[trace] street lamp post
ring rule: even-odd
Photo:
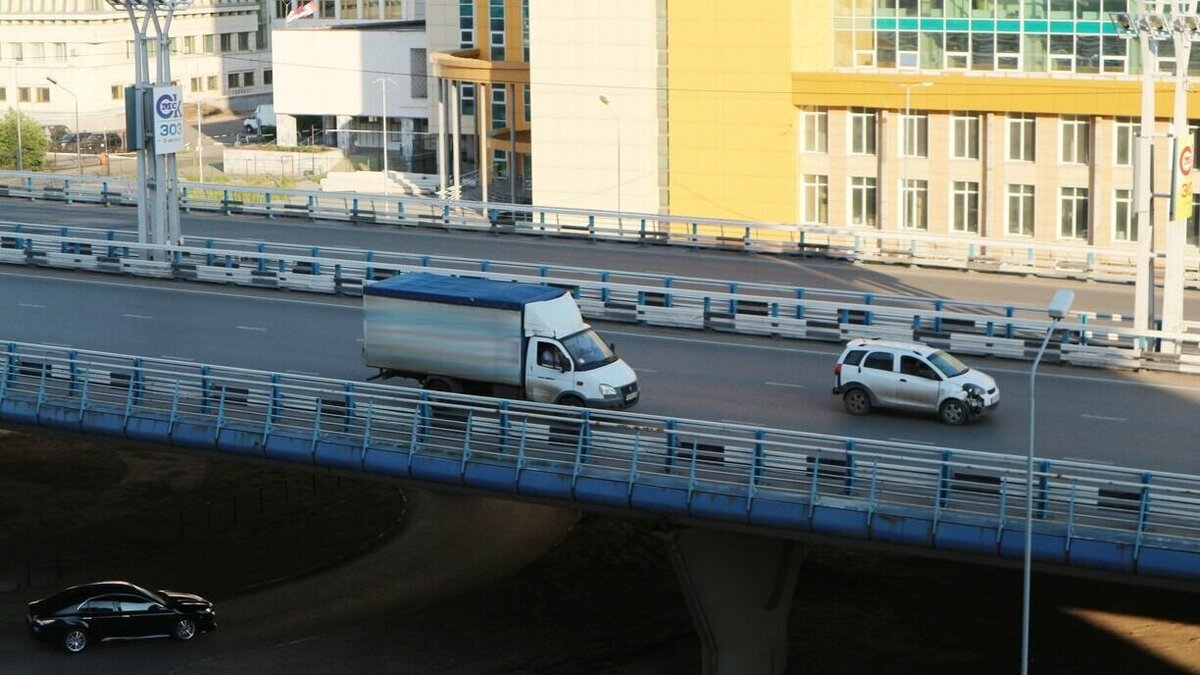
[[[82,174],[82,166],[80,146],[80,133],[78,100],[76,95],[69,89],[62,85],[51,77],[47,76],[46,79],[51,83],[59,87],[72,96],[74,102],[75,120],[75,146],[77,158],[77,165],[79,174]]]
[[[382,118],[383,128],[383,140],[382,144],[383,160],[384,190],[384,195],[387,196],[389,187],[390,177],[388,165],[388,130],[387,121],[388,117],[387,100],[387,82],[396,83],[392,78],[384,77],[378,77],[372,82],[381,84],[383,112]]]
[[[619,232],[623,234],[623,216],[621,200],[622,185],[621,166],[621,127],[620,120],[607,97],[602,95],[598,98],[613,117],[616,130],[616,175],[617,181],[616,190],[617,202],[618,224]]]
[[[1023,569],[1022,631],[1021,656],[1021,674],[1027,675],[1029,663],[1029,627],[1031,587],[1033,505],[1033,485],[1035,442],[1035,378],[1037,369],[1055,329],[1061,320],[1067,316],[1074,298],[1074,291],[1064,289],[1056,291],[1047,310],[1051,321],[1030,371],[1030,379],[1029,440],[1026,467],[1025,531]]]
[[[910,153],[908,146],[911,140],[912,127],[910,102],[911,98],[911,88],[916,87],[928,88],[934,84],[930,81],[924,81],[913,83],[895,83],[899,86],[903,87],[905,91],[905,109],[903,125],[903,132],[901,141],[902,147],[902,181],[900,194],[901,216],[901,226],[912,225],[908,221],[909,212],[908,173],[908,157]]]

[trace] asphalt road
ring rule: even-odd
[[[13,268],[0,271],[0,338],[11,340],[360,381],[373,373],[361,364],[361,310],[357,299]],[[643,396],[637,410],[643,413],[1024,455],[1028,440],[1028,362],[969,357],[965,361],[996,376],[1003,403],[995,414],[963,427],[946,427],[931,417],[881,413],[862,418],[848,416],[830,390],[837,345],[638,327],[623,324],[596,326],[639,374]],[[1195,412],[1200,401],[1200,382],[1187,376],[1045,366],[1038,375],[1038,456],[1084,460],[1136,468],[1200,474],[1200,455],[1194,452]]]
[[[1014,275],[911,268],[899,265],[855,265],[844,262],[663,247],[505,236],[326,222],[309,223],[293,220],[270,220],[260,217],[181,213],[181,226],[185,235],[442,255],[615,270],[627,270],[731,281],[776,283],[797,286],[1041,306],[1048,304],[1056,288],[1072,288],[1077,294],[1074,309],[1098,312],[1133,314],[1133,285],[1034,278]],[[131,208],[0,199],[0,220],[53,225],[136,230],[136,212]],[[1200,292],[1188,292],[1185,301],[1185,318],[1200,319]]]

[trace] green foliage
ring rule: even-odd
[[[49,139],[44,129],[33,118],[23,114],[19,116],[20,126],[20,148],[22,156],[21,169],[28,171],[41,170],[49,145]],[[18,115],[16,110],[10,108],[4,117],[0,119],[0,169],[13,170],[18,168],[17,154],[18,150]]]

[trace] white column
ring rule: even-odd
[[[478,179],[481,191],[481,201],[485,202],[489,201],[488,188],[490,164],[490,155],[488,151],[487,144],[489,125],[488,109],[491,94],[490,85],[483,83],[476,83],[476,132],[479,144],[478,159]]]
[[[1136,330],[1146,330],[1150,328],[1154,302],[1153,269],[1153,224],[1151,216],[1152,187],[1150,178],[1151,161],[1155,120],[1154,89],[1154,75],[1157,68],[1156,43],[1143,32],[1138,35],[1142,66],[1141,121],[1134,160],[1134,199],[1138,237],[1135,273],[1135,295],[1134,326]]]
[[[456,198],[461,199],[462,195],[461,144],[461,111],[460,107],[461,85],[459,81],[451,81],[450,115],[452,155],[451,159],[452,167],[453,185],[457,187]]]
[[[1165,246],[1165,272],[1163,298],[1163,331],[1169,333],[1183,333],[1184,267],[1183,255],[1186,244],[1186,217],[1168,222]],[[1177,26],[1173,34],[1176,56],[1176,70],[1174,96],[1174,114],[1172,124],[1172,134],[1180,140],[1190,134],[1187,116],[1187,73],[1192,43],[1192,32],[1179,30]],[[1176,1],[1175,13],[1195,13],[1195,0],[1185,1]],[[1164,340],[1161,349],[1163,353],[1178,353],[1179,344]],[[1171,170],[1175,172],[1177,159],[1173,150],[1171,160]],[[1191,204],[1183,213],[1190,214]]]
[[[439,194],[445,196],[448,185],[447,180],[446,141],[446,80],[439,77],[436,81],[437,92],[436,119],[438,184]]]

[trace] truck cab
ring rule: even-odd
[[[590,327],[561,339],[546,337],[535,337],[529,341],[526,359],[528,396],[531,400],[597,408],[620,409],[635,405],[639,396],[635,374]]]

